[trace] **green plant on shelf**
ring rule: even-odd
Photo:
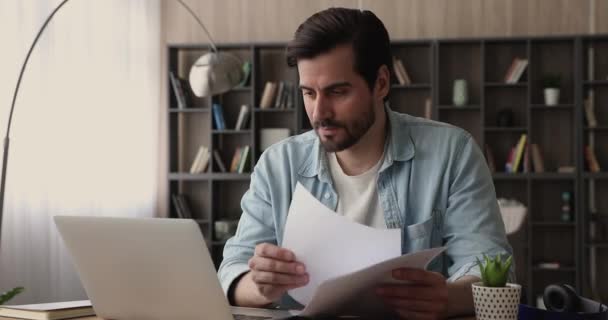
[[[483,284],[487,287],[505,287],[507,283],[510,268],[512,264],[512,256],[508,256],[508,257],[504,262],[501,255],[496,255],[493,259],[484,254],[484,262],[481,262],[477,257],[478,266],[479,264]]]
[[[541,79],[543,88],[560,88],[561,82],[561,75],[559,74],[544,74]]]
[[[4,304],[13,298],[20,293],[24,291],[24,288],[22,287],[17,287],[5,292],[0,295],[0,305],[2,305]]]

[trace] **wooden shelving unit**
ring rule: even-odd
[[[425,115],[425,102],[430,98],[432,119],[454,124],[468,130],[482,149],[488,145],[492,151],[496,167],[493,177],[498,197],[517,199],[528,207],[528,220],[522,231],[510,239],[515,250],[518,282],[524,285],[524,295],[529,303],[533,303],[546,285],[556,282],[571,284],[589,294],[590,255],[594,253],[597,269],[608,269],[608,219],[599,216],[601,212],[608,214],[608,190],[608,172],[592,173],[587,170],[582,150],[592,139],[601,168],[608,171],[608,38],[600,36],[566,36],[562,37],[545,37],[393,41],[393,55],[402,61],[412,81],[410,85],[399,85],[394,76],[389,99],[391,109],[421,117]],[[261,154],[259,134],[261,128],[286,127],[294,135],[311,129],[300,96],[294,109],[259,109],[265,81],[290,81],[297,84],[297,71],[286,67],[283,43],[221,45],[220,49],[233,52],[252,63],[251,81],[249,85],[209,99],[191,99],[192,105],[183,110],[176,109],[174,96],[169,85],[169,198],[174,192],[188,195],[206,236],[215,261],[219,264],[224,241],[213,236],[213,222],[223,218],[238,218],[240,214],[240,198],[249,186],[250,172]],[[220,173],[213,161],[205,173],[194,176],[186,173],[200,143],[219,151],[228,166],[234,150],[239,145],[251,145],[253,157],[243,174]],[[517,143],[522,134],[527,134],[529,142],[539,144],[544,160],[545,172],[503,173],[510,149]],[[169,69],[183,77],[194,59],[207,50],[206,44],[168,46]],[[249,104],[252,108],[250,124],[245,130],[214,130],[210,105],[215,102],[223,103],[228,128],[233,127],[241,104]],[[541,78],[548,73],[561,74],[560,100],[557,106],[545,106]],[[584,119],[583,103],[589,89],[594,91],[596,116],[599,122],[597,127],[590,129]],[[515,58],[528,59],[528,66],[518,83],[506,84],[503,79]],[[453,82],[457,79],[466,79],[468,87],[468,101],[464,107],[454,106],[452,100]],[[570,222],[561,219],[561,194],[569,191],[572,199],[572,216]],[[502,126],[497,119],[503,110],[510,110],[514,122],[509,126]],[[589,225],[592,217],[596,226],[596,238],[589,239]],[[555,269],[540,268],[538,263],[557,262],[560,266]],[[558,168],[564,166],[575,167],[574,173],[558,173]],[[599,289],[603,299],[608,301],[608,284]],[[589,67],[588,48],[594,48],[593,66]],[[593,69],[594,78],[589,76],[589,68]],[[171,207],[171,217],[177,215]]]

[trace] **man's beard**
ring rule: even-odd
[[[314,122],[313,127],[318,136],[321,143],[326,152],[338,152],[349,148],[357,143],[367,132],[375,122],[375,115],[372,103],[351,125],[330,119],[325,119]],[[346,134],[346,138],[337,141],[335,136],[329,139],[323,139],[319,134],[318,129],[323,127],[334,127],[343,128]]]

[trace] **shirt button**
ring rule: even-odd
[[[328,199],[332,196],[328,193],[325,193],[324,198],[326,199]]]

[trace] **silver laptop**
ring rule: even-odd
[[[206,245],[198,225],[192,220],[178,219],[55,216],[54,221],[72,257],[82,283],[97,315],[106,319],[213,319],[218,320],[287,318],[293,314],[289,311],[230,307],[222,290]]]

